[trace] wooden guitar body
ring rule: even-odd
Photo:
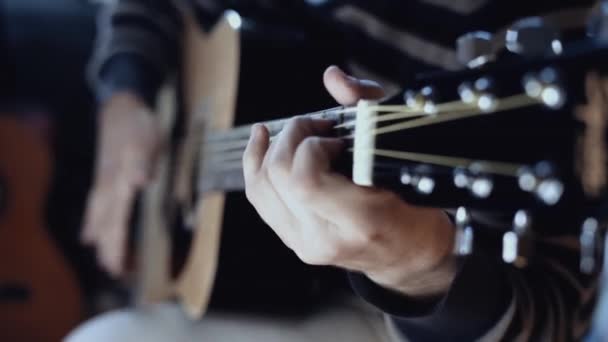
[[[209,33],[203,32],[188,12],[183,14],[185,24],[183,74],[183,99],[186,127],[185,135],[177,144],[177,158],[172,158],[170,148],[162,151],[154,172],[155,178],[144,193],[138,267],[138,300],[140,304],[148,304],[174,298],[180,301],[190,318],[199,318],[205,311],[208,304],[216,272],[225,199],[225,195],[222,191],[202,193],[195,203],[188,203],[197,185],[193,180],[196,176],[204,136],[214,132],[227,130],[232,127],[236,102],[240,56],[240,37],[238,29],[240,18],[235,12],[227,12]],[[181,273],[176,280],[170,278],[171,250],[170,232],[173,215],[182,213],[171,213],[167,203],[179,203],[189,209],[187,215],[191,216],[195,232],[189,256]],[[162,90],[158,100],[157,114],[165,136],[169,136],[177,112],[175,87],[168,86]]]
[[[70,272],[65,259],[53,243],[44,226],[46,195],[48,190],[51,171],[49,153],[41,138],[19,121],[5,117],[0,119],[0,311],[0,341],[60,341],[82,318],[81,297],[75,276]]]

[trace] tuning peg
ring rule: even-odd
[[[472,164],[468,169],[460,168],[455,168],[453,175],[453,182],[456,187],[462,189],[468,189],[475,197],[484,199],[489,197],[493,191],[494,187],[494,182],[489,176],[484,174],[482,167],[478,164]]]
[[[427,114],[436,114],[437,112],[436,99],[437,95],[436,91],[433,87],[429,86],[425,86],[418,92],[411,90],[406,91],[404,94],[404,100],[406,105],[416,110],[420,110]]]
[[[457,51],[457,60],[463,65],[471,69],[478,68],[495,59],[495,55],[492,36],[489,32],[481,31],[477,31],[463,35],[458,38],[456,43]]]
[[[482,112],[490,112],[497,108],[498,101],[493,93],[494,87],[492,80],[486,77],[478,78],[473,84],[466,82],[462,83],[458,88],[458,92],[462,101],[465,103],[477,106]]]
[[[527,264],[532,251],[532,234],[530,230],[531,219],[528,213],[524,210],[520,210],[515,214],[513,222],[513,230],[505,233],[503,236],[502,256],[504,261],[507,263],[513,264],[518,267],[525,267]]]
[[[482,175],[475,177],[470,187],[471,193],[476,197],[484,199],[489,197],[493,190],[494,186],[494,182],[487,176]]]
[[[416,172],[412,172],[408,167],[402,167],[400,175],[400,182],[404,185],[409,185],[413,186],[415,190],[419,193],[424,195],[428,195],[432,194],[436,186],[436,182],[432,177],[428,175],[429,171],[427,168],[423,168],[420,170],[416,170]]]
[[[429,195],[434,191],[436,184],[435,180],[429,176],[421,176],[416,178],[415,177],[413,184],[417,192],[418,192],[425,195]]]
[[[408,185],[412,184],[413,178],[414,178],[409,168],[405,167],[401,169],[400,182],[404,185]]]
[[[598,221],[596,218],[587,218],[583,223],[580,238],[581,253],[580,266],[581,273],[591,274],[597,271],[601,262],[600,260],[602,255],[603,247],[603,239],[604,237]]]
[[[505,38],[505,45],[508,50],[512,52],[523,56],[530,57],[544,56],[548,54],[557,55],[561,54],[563,49],[559,36],[559,32],[557,28],[545,21],[539,17],[528,17],[518,21],[508,29]]]
[[[518,172],[518,182],[520,189],[526,192],[534,193],[536,197],[540,199],[543,203],[549,206],[556,205],[562,198],[565,188],[563,182],[554,176],[553,167],[547,162],[541,162],[536,165],[534,169],[527,167],[521,168]]]
[[[560,78],[558,72],[553,68],[548,67],[542,70],[539,74],[531,73],[526,74],[523,79],[522,82],[524,89],[527,95],[540,101],[550,108],[555,109],[559,109],[565,104],[566,96],[560,84]]]
[[[467,209],[463,207],[458,207],[456,214],[456,228],[454,244],[454,255],[464,256],[469,255],[473,252],[474,232],[472,226],[470,225],[471,219],[470,215]]]
[[[538,198],[542,200],[546,204],[550,206],[557,204],[560,200],[563,194],[564,190],[564,186],[562,182],[554,178],[550,178],[541,181],[537,188],[535,192]]]
[[[596,40],[602,43],[608,43],[608,1],[604,0],[599,2],[593,9],[589,17],[587,28],[587,34]]]
[[[458,188],[468,188],[472,182],[472,178],[469,173],[469,171],[463,168],[457,168],[454,170],[453,179],[454,185]]]

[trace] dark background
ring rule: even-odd
[[[84,76],[85,66],[90,55],[95,33],[95,6],[86,1],[70,0],[1,0],[0,5],[0,55],[1,103],[5,114],[18,115],[33,112],[49,115],[51,127],[50,144],[53,153],[54,171],[52,187],[47,209],[49,229],[76,268],[85,289],[92,291],[105,277],[95,269],[92,253],[79,245],[78,234],[81,217],[89,184],[94,154],[95,128],[94,101]]]

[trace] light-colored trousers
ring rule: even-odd
[[[397,340],[382,314],[358,302],[350,300],[332,304],[312,314],[304,316],[268,316],[215,312],[210,312],[201,321],[192,321],[186,318],[180,308],[175,304],[162,304],[145,309],[127,309],[106,313],[86,322],[76,329],[66,338],[66,342],[130,341],[163,342],[167,341],[176,342],[194,341],[205,342],[326,342],[393,342]]]

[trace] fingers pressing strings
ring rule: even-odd
[[[398,132],[425,126],[430,126],[452,121],[461,120],[478,116],[491,114],[538,104],[538,100],[533,99],[524,95],[516,95],[499,100],[494,112],[485,112],[472,105],[457,101],[437,105],[437,112],[431,114],[402,105],[383,105],[373,106],[372,110],[382,114],[373,119],[376,123],[400,120],[404,121],[373,129],[367,133],[375,136],[394,132]],[[231,131],[224,135],[217,134],[205,140],[203,148],[204,161],[206,168],[210,168],[215,172],[224,172],[237,171],[242,168],[241,160],[249,139],[251,126],[243,126]],[[341,108],[318,112],[305,116],[312,118],[336,115],[355,114],[357,109],[352,107]],[[269,139],[271,143],[276,140],[287,120],[271,121],[272,130],[268,130],[270,134]],[[354,127],[354,115],[347,120],[330,128],[334,130],[347,131]],[[335,138],[344,139],[354,139],[352,134],[338,134]]]

